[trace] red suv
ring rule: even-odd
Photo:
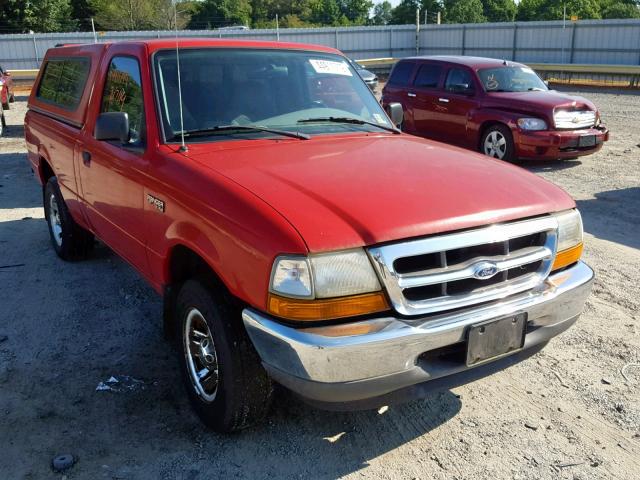
[[[385,107],[393,102],[402,103],[404,111],[403,131],[479,151],[489,156],[508,161],[518,159],[557,159],[572,158],[597,152],[608,139],[608,131],[601,123],[600,115],[595,105],[585,98],[573,96],[550,90],[532,69],[520,63],[486,58],[458,56],[429,56],[403,59],[396,64],[384,89],[382,101]]]

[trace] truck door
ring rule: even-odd
[[[145,115],[139,59],[131,56],[114,54],[99,71],[106,72],[103,81],[96,81],[96,95],[100,105],[92,110],[92,117],[85,128],[80,147],[78,165],[88,219],[98,237],[133,265],[144,272],[147,268],[146,244],[143,195],[147,164],[145,157]],[[121,111],[128,113],[130,141],[124,145],[118,141],[97,141],[92,128],[99,113]]]
[[[444,69],[442,64],[428,62],[421,64],[413,82],[413,87],[408,90],[408,96],[412,97],[414,126],[417,134],[428,138],[439,139],[439,130],[436,125],[437,117],[438,99],[441,93],[441,79]]]
[[[472,136],[467,125],[470,113],[476,108],[478,101],[476,97],[477,89],[473,74],[468,68],[460,66],[454,66],[447,71],[444,83],[444,89],[440,91],[435,102],[434,127],[437,131],[438,139],[451,144],[467,147],[472,147]]]

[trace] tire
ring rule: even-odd
[[[248,337],[241,319],[239,308],[233,305],[221,288],[213,288],[214,282],[204,278],[188,280],[179,291],[176,303],[176,335],[178,355],[183,378],[191,404],[203,423],[217,432],[228,433],[246,428],[261,421],[268,413],[273,394],[273,385],[262,365],[259,357]]]
[[[84,258],[88,254],[92,247],[94,242],[94,238],[92,234],[80,226],[74,221],[69,212],[60,190],[56,177],[51,177],[45,186],[43,198],[45,217],[49,228],[50,238],[57,255],[64,260],[69,261]]]
[[[512,134],[510,130],[506,125],[498,124],[488,127],[484,132],[481,139],[479,148],[481,153],[497,159],[509,162],[515,161],[515,146]]]
[[[0,138],[3,135],[6,124],[5,120],[4,115],[0,109]]]

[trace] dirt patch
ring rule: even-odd
[[[612,131],[611,140],[599,154],[573,161],[527,164],[523,166],[563,187],[578,200],[586,228],[586,260],[596,271],[597,281],[581,321],[533,358],[484,380],[427,399],[389,408],[386,412],[331,413],[314,410],[281,393],[266,424],[238,435],[220,436],[204,429],[187,404],[171,348],[162,338],[160,299],[128,265],[104,247],[99,247],[89,261],[68,264],[57,259],[50,245],[41,205],[41,192],[27,165],[22,125],[26,98],[21,96],[7,113],[8,137],[0,139],[0,416],[0,478],[33,479],[62,477],[51,470],[52,458],[70,452],[77,463],[64,473],[69,479],[118,478],[198,479],[213,478],[324,478],[549,479],[633,479],[640,473],[640,368],[628,368],[626,380],[619,371],[627,364],[640,362],[640,136],[636,125],[640,114],[640,95],[589,92]],[[98,388],[100,384],[119,388]]]

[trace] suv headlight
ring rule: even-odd
[[[524,130],[536,131],[545,130],[548,128],[546,123],[544,120],[536,118],[519,118],[517,121],[518,127]]]
[[[272,271],[268,304],[268,310],[275,315],[294,320],[324,320],[361,315],[388,310],[389,306],[378,279],[367,255],[362,248],[323,254],[312,254],[308,256],[280,256],[275,259]]]
[[[557,253],[551,270],[556,270],[572,264],[576,262],[580,259],[583,248],[583,228],[581,216],[577,209],[559,213],[555,215],[558,221],[558,226]]]

